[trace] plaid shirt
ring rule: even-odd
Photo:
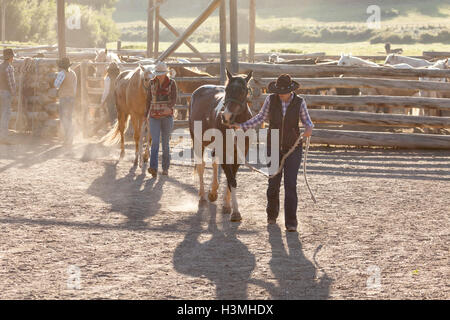
[[[255,128],[256,126],[260,125],[267,119],[269,114],[270,100],[270,94],[266,99],[259,113],[252,118],[245,122],[239,125],[245,131],[251,128]],[[314,128],[314,124],[312,122],[310,118],[305,100],[303,99],[300,109],[300,119],[305,128]],[[282,107],[282,111],[283,117],[286,113],[287,108],[292,101],[294,97],[294,92],[288,101],[286,102],[281,101]]]
[[[65,73],[63,70],[61,71],[57,74],[56,80],[55,78],[54,84],[55,88],[59,89],[65,79]]]
[[[11,64],[6,68],[7,78],[11,94],[14,95],[16,94],[16,85],[14,72],[14,68]]]

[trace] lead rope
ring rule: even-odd
[[[299,145],[303,138],[301,134],[293,146],[290,149],[282,158],[280,165],[276,173],[271,175],[268,174],[263,171],[256,168],[251,165],[246,161],[244,165],[248,168],[269,178],[270,179],[274,177],[280,173],[288,156],[290,156]],[[307,157],[309,149],[310,143],[310,137],[307,137],[306,141],[304,157],[303,166],[303,173],[305,181],[306,184],[309,192],[314,203],[317,203],[316,199],[310,187],[307,177],[306,167],[307,165]]]

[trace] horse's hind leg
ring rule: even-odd
[[[120,134],[121,151],[120,155],[120,159],[123,159],[125,155],[125,149],[124,136],[126,123],[127,119],[127,115],[122,112],[121,112],[119,113],[118,114],[118,126]]]
[[[213,167],[213,175],[211,188],[208,195],[208,199],[212,202],[214,202],[217,200],[218,196],[219,181],[218,180],[218,169],[219,167],[218,160],[219,162],[218,158],[214,158],[213,161],[212,165]]]
[[[196,164],[196,170],[198,174],[199,178],[199,185],[200,183],[199,190],[199,197],[200,197],[199,201],[201,202],[206,201],[204,185],[204,175],[205,163],[203,160],[201,164]]]
[[[141,134],[141,130],[143,122],[141,119],[136,119],[136,117],[132,117],[132,123],[134,130],[135,151],[135,155],[134,166],[136,166],[138,165],[139,155],[139,150]]]

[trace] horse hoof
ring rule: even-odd
[[[198,204],[199,207],[205,207],[207,205],[208,201],[206,199],[202,198],[200,198]]]
[[[231,214],[230,221],[233,222],[238,222],[242,221],[242,218],[240,213],[238,212],[233,211],[232,216]]]
[[[210,202],[214,202],[218,199],[218,195],[216,192],[215,194],[210,192],[208,195],[208,198]]]
[[[125,157],[125,153],[123,150],[120,154],[120,160],[121,160]]]
[[[231,214],[231,207],[229,207],[223,206],[222,209],[222,213],[225,214]]]

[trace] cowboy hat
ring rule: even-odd
[[[268,86],[268,89],[270,93],[282,94],[286,94],[296,90],[300,87],[299,83],[291,79],[290,75],[288,74],[282,74],[284,75],[280,75],[276,81],[272,81]]]
[[[68,69],[72,64],[72,62],[71,64],[69,58],[65,57],[57,61],[57,66],[60,68],[64,69]]]
[[[157,62],[157,64],[156,64],[153,72],[154,76],[157,76],[166,74],[170,72],[169,68],[168,68],[166,63],[162,62]]]
[[[4,60],[8,60],[9,59],[18,56],[14,53],[13,49],[7,48],[3,50],[3,58]]]

